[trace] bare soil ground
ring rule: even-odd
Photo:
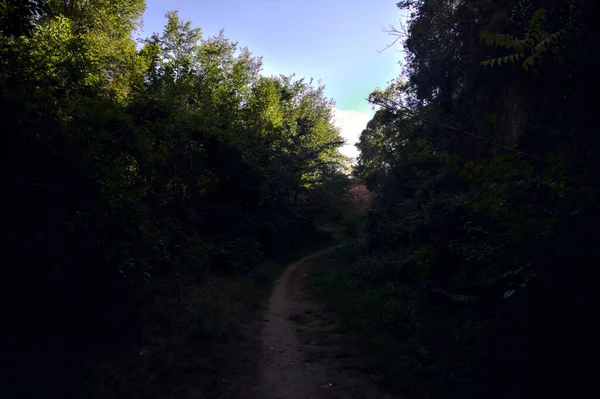
[[[314,260],[325,254],[327,250],[316,253],[288,267],[276,285],[270,300],[261,334],[262,361],[260,374],[261,398],[270,399],[287,399],[326,398],[330,399],[353,398],[390,398],[380,392],[369,377],[357,371],[343,368],[339,360],[343,355],[343,335],[338,332],[336,327],[321,316],[323,307],[311,299],[307,286],[309,269]]]
[[[358,213],[364,210],[369,207],[372,202],[372,198],[371,194],[368,190],[364,184],[355,184],[351,186],[347,195],[348,195],[350,202],[350,206],[348,210],[351,213]]]
[[[344,334],[340,333],[335,325],[322,316],[323,307],[312,299],[307,287],[309,270],[312,262],[328,251],[324,250],[313,254],[289,266],[276,283],[260,324],[260,329],[256,326],[247,332],[256,335],[249,338],[256,346],[253,351],[256,358],[254,364],[247,364],[246,371],[239,375],[232,392],[226,397],[266,399],[391,399],[391,397],[379,391],[373,379],[360,371],[343,366],[342,360],[352,356],[344,342]],[[252,357],[251,351],[246,354]]]

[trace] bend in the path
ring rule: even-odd
[[[303,276],[306,264],[326,252],[320,251],[295,263],[287,268],[275,285],[265,316],[265,321],[261,336],[262,349],[264,356],[261,373],[261,385],[265,397],[295,399],[315,397],[315,388],[313,383],[315,370],[310,363],[306,361],[306,356],[301,350],[295,324],[291,319],[292,315],[302,310],[302,303],[298,299],[301,294],[299,282]]]
[[[310,266],[314,260],[326,253],[329,249],[313,254],[289,266],[276,283],[265,314],[260,340],[263,354],[260,366],[259,389],[261,399],[286,399],[389,398],[377,390],[373,382],[360,373],[343,370],[336,358],[336,351],[340,350],[334,339],[325,347],[311,337],[321,336],[334,337],[330,332],[332,326],[315,317],[320,310],[319,304],[312,300],[306,288]],[[316,350],[320,353],[317,357],[311,355]]]

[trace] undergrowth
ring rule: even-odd
[[[204,283],[184,285],[170,290],[157,301],[156,313],[162,315],[156,322],[145,327],[143,341],[139,344],[117,348],[88,360],[71,379],[73,386],[68,390],[73,396],[99,399],[120,397],[133,398],[185,398],[189,397],[220,398],[231,378],[231,368],[248,361],[240,349],[247,341],[244,330],[245,326],[257,319],[262,304],[271,291],[271,283],[288,264],[311,253],[332,245],[336,242],[332,236],[323,232],[316,232],[313,236],[295,246],[281,251],[245,275],[228,277],[218,276],[208,277]]]
[[[390,384],[402,376],[402,371],[397,366],[397,361],[399,357],[405,354],[405,342],[399,342],[377,322],[382,309],[388,308],[396,293],[396,289],[390,284],[384,284],[374,287],[365,285],[359,277],[360,269],[359,263],[355,261],[364,248],[360,239],[355,238],[349,240],[326,256],[315,262],[311,280],[312,285],[318,297],[325,301],[328,313],[340,327],[344,331],[350,335],[350,345],[364,355],[362,365],[367,370],[376,374],[379,381],[385,384]],[[400,319],[400,307],[396,312],[385,316]]]

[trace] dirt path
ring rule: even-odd
[[[309,398],[324,399],[359,398],[364,399],[391,398],[380,393],[368,377],[358,372],[342,368],[339,360],[343,354],[340,346],[343,335],[338,334],[335,327],[321,316],[321,306],[311,299],[306,287],[309,269],[313,261],[324,254],[327,249],[311,255],[288,267],[276,283],[266,311],[259,341],[262,353],[257,380],[259,399],[305,399]]]

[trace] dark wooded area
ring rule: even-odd
[[[596,237],[600,170],[598,117],[593,97],[599,88],[600,48],[598,1],[532,0],[479,1],[409,0],[397,4],[411,13],[407,25],[391,31],[404,43],[407,57],[403,75],[385,90],[375,91],[368,100],[381,107],[360,137],[358,173],[376,197],[359,234],[319,271],[318,287],[341,314],[346,326],[363,336],[362,343],[384,384],[410,397],[453,398],[457,397],[506,398],[585,397],[592,389],[598,330],[594,317],[598,309],[598,247]]]
[[[79,379],[95,396],[172,395],[177,390],[162,392],[148,380],[162,381],[160,388],[178,385],[178,349],[164,347],[163,359],[134,363],[120,375],[80,376],[82,362],[118,348],[147,346],[149,342],[181,334],[207,349],[234,334],[228,322],[233,305],[211,285],[215,278],[240,276],[258,282],[271,278],[275,258],[315,238],[314,222],[335,219],[347,181],[344,158],[336,151],[343,141],[332,122],[333,102],[324,96],[323,89],[299,78],[260,76],[261,60],[223,36],[207,37],[175,13],[168,13],[164,30],[136,44],[131,35],[145,7],[144,0],[100,1],[2,1],[0,47],[0,120],[2,135],[0,168],[2,260],[3,355],[9,379],[19,393],[42,397],[66,395]],[[149,388],[126,384],[139,373]],[[105,378],[101,390],[86,378]],[[164,362],[157,372],[148,362]]]
[[[0,2],[0,142],[2,354],[6,397],[173,398],[218,394],[219,373],[232,361],[242,319],[256,306],[262,287],[272,281],[287,254],[327,239],[316,227],[344,224],[347,242],[317,268],[313,283],[368,358],[367,367],[387,389],[409,398],[580,398],[593,391],[598,329],[594,319],[599,305],[596,230],[599,222],[600,122],[594,99],[600,88],[600,14],[597,0],[403,0],[397,5],[410,13],[407,25],[391,32],[405,45],[404,74],[383,90],[375,90],[367,100],[379,108],[356,144],[361,152],[351,180],[347,160],[338,152],[343,140],[333,122],[334,103],[324,95],[324,87],[292,76],[262,77],[261,60],[222,35],[208,38],[174,12],[167,14],[165,29],[137,43],[131,37],[145,8],[144,0],[16,0]],[[372,194],[365,216],[344,216],[350,183],[365,184]]]

